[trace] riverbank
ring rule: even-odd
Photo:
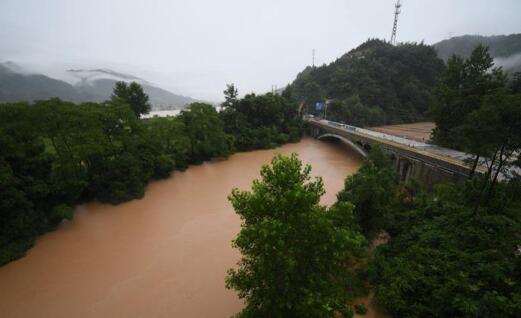
[[[224,289],[226,270],[234,265],[239,258],[238,252],[231,247],[230,242],[240,229],[240,221],[226,198],[233,188],[249,189],[253,179],[257,177],[262,164],[269,162],[275,153],[298,153],[303,161],[313,166],[313,174],[323,176],[327,192],[322,199],[322,204],[332,204],[336,199],[336,194],[343,186],[344,178],[358,169],[362,160],[340,145],[325,143],[306,137],[300,142],[273,149],[234,154],[228,159],[191,167],[183,172],[176,172],[168,179],[151,183],[147,188],[145,197],[115,206],[95,203],[78,206],[74,220],[63,223],[56,231],[43,235],[25,257],[0,268],[0,311],[8,317],[227,317],[239,311],[242,305],[235,292]]]

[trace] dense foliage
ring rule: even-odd
[[[509,83],[501,68],[495,68],[491,57],[486,48],[478,45],[468,59],[464,60],[456,56],[449,59],[447,70],[436,89],[436,100],[432,112],[437,125],[433,133],[434,140],[443,145],[462,149],[474,156],[471,177],[475,176],[474,171],[480,167],[486,178],[476,186],[480,188],[475,199],[476,207],[483,202],[488,202],[494,195],[495,187],[499,178],[508,177],[519,168],[521,144],[521,95],[517,89],[517,76]]]
[[[351,202],[355,204],[354,214],[362,229],[371,237],[374,233],[384,231],[390,234],[390,241],[378,247],[369,264],[369,276],[374,290],[374,300],[394,317],[518,317],[521,307],[521,253],[519,244],[521,237],[521,179],[515,177],[496,184],[496,189],[486,202],[477,200],[481,195],[481,186],[489,176],[474,176],[464,187],[451,185],[437,185],[432,193],[428,193],[418,190],[418,186],[393,182],[393,172],[380,151],[372,152],[358,173],[347,178],[345,189],[338,194],[339,202]]]
[[[295,142],[300,140],[302,133],[302,121],[298,114],[298,108],[296,103],[290,99],[270,93],[262,95],[249,94],[241,99],[237,99],[237,90],[230,84],[224,92],[226,100],[222,105],[223,109],[220,114],[225,126],[225,131],[235,137],[234,143],[236,148],[241,151],[256,149],[272,148],[276,146],[289,142]]]
[[[354,211],[355,219],[366,236],[372,237],[385,227],[385,222],[388,217],[388,209],[391,205],[395,197],[396,178],[394,173],[390,168],[390,163],[387,157],[380,149],[375,147],[364,161],[359,170],[354,175],[346,177],[344,189],[337,194],[337,198],[339,202],[349,202],[354,204]]]
[[[146,184],[152,179],[168,177],[174,169],[186,169],[189,164],[196,164],[215,157],[226,157],[235,149],[249,149],[264,148],[299,139],[301,134],[300,123],[296,116],[296,111],[287,100],[273,95],[249,96],[242,100],[234,99],[234,104],[221,116],[210,104],[194,103],[183,110],[179,116],[168,118],[155,118],[140,120],[139,116],[149,111],[148,97],[137,83],[117,83],[112,99],[108,102],[75,104],[57,99],[52,99],[31,103],[0,104],[0,208],[0,265],[19,257],[32,245],[36,235],[54,229],[63,219],[71,219],[74,205],[87,200],[96,200],[115,204],[144,196]],[[242,130],[226,128],[223,119],[240,117]],[[241,133],[249,134],[248,127],[255,127],[266,135],[259,134],[253,129],[254,139],[250,140]]]
[[[290,86],[290,90],[296,99],[305,103],[308,112],[314,112],[315,103],[327,99],[335,100],[335,105],[330,107],[338,110],[328,109],[328,114],[332,114],[335,120],[358,125],[374,125],[390,123],[411,122],[425,119],[426,113],[430,106],[431,100],[431,90],[444,69],[443,61],[437,57],[433,48],[422,43],[418,44],[407,43],[395,46],[380,40],[369,40],[338,59],[331,64],[318,67],[308,67],[298,75],[296,79]]]
[[[142,115],[149,113],[151,109],[151,106],[149,102],[149,97],[145,94],[143,89],[140,85],[135,82],[128,83],[121,81],[116,82],[114,87],[114,91],[111,97],[112,101],[117,102],[121,102],[127,104],[134,113],[138,118]]]
[[[185,132],[190,141],[190,147],[188,153],[194,162],[199,163],[214,157],[225,157],[231,153],[233,145],[231,136],[228,136],[223,129],[223,125],[215,108],[210,105],[202,103],[193,103],[187,109],[183,110],[179,116],[179,120],[183,122],[186,128]]]
[[[240,297],[246,299],[246,306],[238,317],[352,317],[352,311],[348,303],[353,294],[351,289],[355,278],[349,267],[361,254],[366,243],[362,235],[358,232],[352,213],[353,206],[348,203],[339,203],[328,209],[318,203],[324,191],[321,178],[310,179],[311,166],[304,167],[295,154],[290,157],[278,156],[274,157],[270,166],[266,165],[261,168],[261,180],[254,181],[251,192],[234,190],[230,196],[230,201],[243,221],[241,230],[234,242],[234,246],[240,250],[243,256],[238,269],[229,271],[226,287],[237,289]]]
[[[454,56],[449,59],[447,63],[447,70],[443,75],[439,82],[436,86],[434,103],[432,109],[433,118],[436,123],[436,128],[433,134],[434,141],[440,144],[454,148],[459,148],[464,147],[464,136],[458,132],[468,119],[467,117],[474,111],[479,110],[486,97],[502,92],[505,88],[507,82],[505,76],[500,68],[494,68],[493,60],[489,53],[487,48],[478,45],[469,58],[465,60],[458,56]]]
[[[474,205],[469,199],[473,197],[470,186],[462,190],[451,186],[439,186],[432,194],[416,196],[411,204],[393,212],[398,223],[390,225],[395,229],[390,243],[380,246],[372,263],[372,275],[376,301],[397,317],[518,317],[521,307],[521,260],[519,246],[521,235],[521,202],[519,198],[521,188],[518,181],[501,185],[500,194],[493,198],[494,202],[475,210]]]
[[[339,202],[353,202],[355,218],[366,235],[371,238],[375,233],[386,231],[391,237],[389,242],[378,247],[369,266],[375,301],[395,317],[517,317],[521,309],[521,255],[519,242],[521,238],[521,180],[519,176],[521,145],[521,97],[516,90],[517,82],[513,81],[509,83],[500,69],[494,69],[492,60],[486,48],[477,47],[467,61],[455,56],[449,60],[447,69],[436,89],[436,103],[433,113],[437,123],[435,139],[443,144],[462,148],[474,156],[473,170],[464,186],[437,185],[432,193],[421,192],[417,184],[397,184],[390,166],[382,153],[373,151],[356,174],[346,179],[345,189],[338,194]]]

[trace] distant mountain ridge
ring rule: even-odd
[[[135,76],[121,73],[108,69],[72,69],[67,71],[79,79],[77,83],[73,84],[60,80],[52,78],[42,74],[31,74],[15,63],[11,62],[0,63],[0,102],[7,102],[30,101],[45,99],[54,97],[73,102],[100,102],[109,99],[112,93],[113,87],[116,81],[135,81],[141,84],[148,95],[153,110],[174,109],[179,109],[188,104],[199,101],[190,97],[179,95],[158,87],[151,83],[145,80]]]
[[[489,47],[490,54],[495,58],[496,65],[501,66],[507,71],[512,72],[517,72],[521,71],[521,34],[512,34],[508,35],[485,36],[475,35],[467,35],[455,37],[433,44],[433,46],[437,52],[439,57],[445,61],[454,54],[458,55],[465,58],[469,57],[473,49],[480,44]]]

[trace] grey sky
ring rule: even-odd
[[[175,92],[209,100],[220,100],[225,83],[235,82],[241,93],[269,91],[272,84],[283,85],[293,80],[299,71],[311,63],[311,50],[315,47],[317,64],[328,63],[369,38],[389,38],[393,20],[394,0],[353,1],[349,0],[169,0],[88,0],[0,0],[0,61],[10,60],[35,67],[59,77],[59,70],[69,67],[107,67],[141,76]],[[465,34],[479,34],[483,35],[521,33],[521,0],[402,0],[403,6],[398,27],[398,41],[424,41],[429,44],[453,36]]]

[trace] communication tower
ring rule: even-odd
[[[397,0],[396,5],[395,3],[394,21],[391,38],[390,43],[394,45],[396,44],[396,37],[397,29],[398,17],[401,12],[401,8],[402,4],[401,4],[400,0]]]

